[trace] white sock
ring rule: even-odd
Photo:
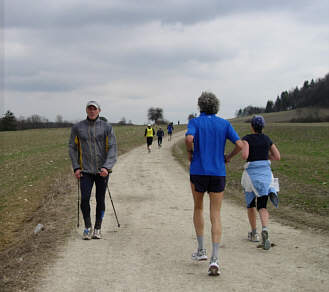
[[[203,236],[197,236],[198,247],[198,251],[199,250],[203,249]]]
[[[210,257],[214,257],[218,259],[219,249],[219,243],[212,243],[212,256]]]

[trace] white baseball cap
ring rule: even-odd
[[[97,108],[98,109],[100,109],[100,105],[95,101],[88,101],[88,102],[86,106],[87,109],[89,106],[93,106]]]
[[[147,126],[149,126],[150,128],[151,124],[149,122]]]

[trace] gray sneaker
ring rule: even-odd
[[[220,269],[218,259],[216,257],[212,257],[210,261],[208,272],[208,275],[211,276],[219,276],[220,274]]]
[[[96,229],[95,227],[92,238],[95,239],[101,239],[101,229]]]
[[[192,260],[201,261],[207,260],[208,258],[207,259],[206,249],[203,249],[199,250],[199,249],[194,253],[192,255]]]
[[[268,238],[269,236],[268,237],[268,232],[267,230],[263,230],[261,234],[262,236],[262,245],[264,250],[269,250],[271,246],[271,244]]]
[[[92,229],[90,226],[89,228],[85,228],[83,232],[82,238],[85,240],[90,240],[92,235]]]
[[[259,242],[260,240],[259,234],[257,233],[248,232],[248,240],[254,242]]]

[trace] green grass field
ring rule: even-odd
[[[65,185],[68,176],[71,172],[71,162],[68,155],[68,142],[71,129],[65,128],[63,129],[43,129],[7,132],[0,132],[0,174],[1,178],[0,187],[0,225],[7,227],[0,230],[0,251],[18,238],[17,234],[23,227],[25,223],[33,219],[35,213],[45,201],[49,200],[49,194],[54,191],[54,185]],[[137,146],[145,143],[144,130],[146,126],[114,126],[117,142],[119,155],[124,153]],[[61,190],[61,192],[70,194],[71,189]],[[185,126],[175,126],[176,131]]]
[[[281,160],[272,163],[272,169],[275,177],[279,177],[280,185],[280,208],[270,211],[280,217],[292,221],[298,221],[301,225],[304,224],[324,229],[329,227],[329,153],[328,149],[329,139],[329,123],[311,124],[281,124],[268,124],[265,129],[264,133],[271,137],[272,141],[277,145],[281,153]],[[244,162],[239,154],[231,162],[227,167],[227,189],[232,197],[236,199],[239,204],[244,204],[242,189],[240,185],[240,181]],[[176,157],[187,169],[188,165],[186,159],[185,146],[182,140],[176,150]],[[243,123],[233,123],[234,128],[236,129],[240,137],[250,133],[250,128],[249,124]],[[228,140],[226,152],[229,152],[232,148],[232,144]]]
[[[17,232],[32,218],[50,192],[54,191],[54,182],[60,180],[57,185],[65,185],[65,181],[71,172],[71,164],[68,154],[68,140],[71,129],[42,129],[12,132],[0,132],[0,173],[1,177],[0,188],[0,223],[7,228],[0,230],[0,250],[15,240]],[[269,135],[279,148],[282,157],[281,161],[272,163],[274,175],[280,178],[280,203],[281,209],[272,211],[287,217],[287,214],[280,214],[286,207],[290,210],[297,210],[313,215],[325,217],[326,222],[329,215],[329,179],[328,175],[329,161],[328,143],[329,139],[329,123],[313,124],[280,124],[267,124],[265,133]],[[145,143],[144,132],[144,126],[122,126],[115,128],[119,154],[124,153],[137,146]],[[236,157],[228,166],[228,190],[232,187],[236,190],[233,194],[241,203],[243,198],[240,183],[243,162],[240,157]],[[235,123],[234,126],[241,137],[250,132],[249,125],[245,123]],[[184,145],[180,145],[178,157],[186,166],[186,158]],[[183,125],[175,127],[176,131],[187,127]],[[71,193],[72,189],[63,189],[63,193]],[[230,142],[227,150],[229,152]]]

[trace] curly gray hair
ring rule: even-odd
[[[198,104],[200,111],[206,114],[216,114],[219,110],[220,102],[216,95],[210,92],[202,92],[201,96],[198,99]]]

